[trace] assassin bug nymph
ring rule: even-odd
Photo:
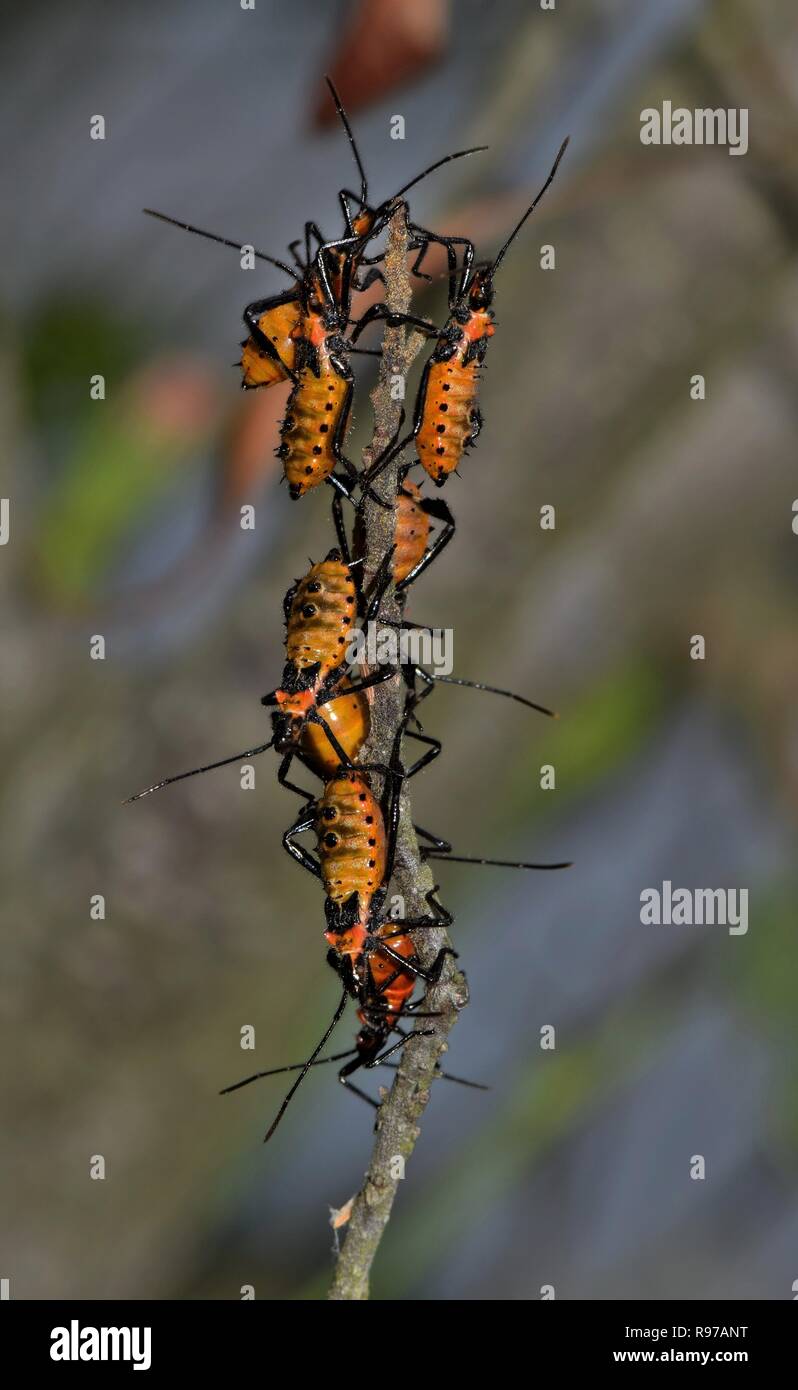
[[[561,146],[546,181],[493,260],[487,266],[473,267],[473,245],[467,242],[459,271],[453,239],[425,233],[427,243],[438,242],[446,247],[449,264],[449,316],[443,328],[415,316],[392,314],[384,304],[373,305],[363,316],[352,332],[353,344],[369,323],[382,318],[391,325],[410,324],[437,340],[424,368],[416,401],[412,433],[397,443],[361,475],[362,487],[369,487],[389,463],[414,439],[419,462],[436,485],[441,487],[479,435],[482,419],[477,405],[479,376],[486,354],[488,341],[495,331],[493,309],[494,279],[506,253],[553,180],[568,143],[567,137]],[[426,247],[415,262],[418,268]]]
[[[416,701],[408,693],[403,718],[397,730],[388,770],[378,764],[341,767],[326,783],[321,797],[309,799],[283,837],[284,848],[303,868],[322,881],[325,891],[326,937],[338,955],[358,957],[365,951],[373,951],[377,927],[384,925],[382,911],[387,898],[394,865],[401,804],[401,783],[407,776],[399,760],[400,744]],[[420,853],[423,860],[441,858],[457,862],[525,869],[559,869],[571,866],[567,863],[542,864],[452,855],[452,845],[415,824],[416,834],[426,842]],[[405,923],[413,929],[450,924],[451,917],[436,905],[434,916]],[[382,795],[378,800],[371,787],[370,773],[379,770],[385,777]],[[317,834],[317,851],[315,855],[298,841],[298,837],[311,830]],[[381,944],[383,953],[394,959],[391,950]],[[415,972],[427,980],[428,975],[420,969]],[[432,969],[441,968],[441,958]]]
[[[367,959],[361,978],[346,976],[340,1002],[322,1038],[305,1062],[260,1071],[224,1088],[219,1094],[226,1095],[265,1077],[296,1071],[300,1074],[287,1093],[264,1138],[265,1143],[272,1137],[300,1084],[312,1067],[343,1061],[337,1079],[349,1091],[365,1101],[376,1110],[381,1105],[350,1079],[360,1069],[372,1070],[379,1066],[396,1067],[388,1059],[416,1037],[432,1035],[434,1029],[426,1028],[405,1033],[399,1022],[432,1019],[440,1015],[424,1011],[426,996],[413,1003],[411,997],[417,982],[409,972],[386,964],[381,956],[375,955]],[[325,1058],[319,1056],[344,1012],[349,996],[357,1001],[360,1027],[353,1047]],[[474,1089],[487,1090],[487,1086],[451,1074],[436,1067],[434,1075]],[[342,978],[342,962],[331,951],[328,961]],[[398,1041],[388,1045],[393,1033],[399,1034]]]
[[[410,464],[399,470],[397,492],[394,503],[395,517],[393,577],[398,596],[402,599],[409,588],[441,553],[453,537],[456,528],[454,517],[443,498],[430,498],[423,496],[418,486],[407,477]],[[343,547],[347,542],[340,494],[335,494],[332,506],[334,522],[339,542]],[[355,550],[362,551],[363,531],[362,499],[355,513]],[[432,520],[442,524],[429,545]],[[388,447],[392,448],[402,427],[405,415],[402,411],[397,432]]]
[[[322,796],[308,801],[282,839],[288,853],[324,884],[325,892],[326,939],[337,957],[350,959],[356,972],[361,959],[377,950],[400,967],[431,983],[439,977],[448,949],[441,951],[429,971],[409,963],[390,945],[383,929],[394,922],[383,914],[394,867],[401,803],[401,783],[407,775],[399,759],[400,745],[413,706],[408,698],[403,717],[396,732],[388,766],[364,763],[355,768],[341,767],[325,785]],[[451,915],[437,903],[432,892],[427,899],[433,914],[405,920],[402,931],[451,925]],[[318,858],[297,842],[297,836],[312,828],[317,832]],[[370,774],[376,771],[384,776],[383,794],[379,800],[372,790]]]
[[[272,1137],[300,1084],[313,1067],[343,1061],[337,1079],[349,1091],[377,1110],[381,1103],[370,1096],[350,1079],[360,1069],[372,1070],[379,1066],[396,1067],[388,1059],[416,1037],[431,1035],[434,1030],[425,1027],[406,1034],[400,1026],[400,1022],[436,1018],[438,1014],[424,1011],[426,995],[415,1002],[410,1001],[417,979],[407,972],[380,964],[381,957],[373,956],[365,965],[362,982],[347,977],[339,1004],[322,1038],[305,1062],[260,1071],[224,1088],[219,1094],[226,1095],[265,1077],[296,1071],[300,1074],[289,1090],[264,1138],[265,1143]],[[349,997],[354,997],[358,1005],[358,1017],[361,1025],[353,1047],[324,1058],[319,1056],[343,1014]],[[488,1086],[450,1074],[436,1066],[434,1076],[475,1089],[488,1090]],[[341,962],[327,958],[341,976]],[[393,1032],[399,1035],[397,1042],[388,1045]]]

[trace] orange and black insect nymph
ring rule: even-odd
[[[264,1138],[264,1143],[272,1137],[295,1093],[309,1071],[315,1066],[343,1062],[338,1072],[338,1080],[345,1088],[378,1110],[380,1104],[350,1079],[360,1069],[372,1070],[382,1065],[395,1066],[388,1059],[415,1037],[431,1035],[435,1030],[429,1026],[406,1033],[401,1026],[402,1022],[413,1023],[417,1020],[433,1020],[440,1015],[425,1010],[426,995],[414,1002],[412,996],[418,980],[416,948],[404,924],[396,925],[389,922],[379,929],[379,937],[386,945],[390,940],[393,957],[389,958],[379,949],[363,954],[355,967],[350,957],[343,957],[331,949],[327,959],[343,983],[343,992],[332,1019],[319,1043],[305,1062],[261,1071],[223,1089],[222,1094],[228,1094],[262,1078],[294,1071],[299,1074],[286,1095]],[[326,1057],[319,1056],[339,1021],[350,997],[357,1002],[360,1027],[353,1047]],[[455,1076],[436,1067],[436,1076],[476,1089],[488,1089],[484,1085]],[[439,908],[432,891],[431,906]],[[446,913],[436,925],[446,925]],[[392,1034],[398,1034],[398,1040],[390,1044]]]
[[[348,359],[348,344],[343,336],[348,318],[348,309],[326,306],[318,290],[314,288],[294,333],[296,344],[294,383],[280,430],[280,443],[276,453],[282,462],[291,498],[296,499],[321,483],[328,482],[346,495],[351,497],[353,483],[358,479],[358,469],[344,456],[343,447],[351,410],[354,378]],[[346,478],[335,472],[339,464],[346,471]]]
[[[416,262],[417,269],[429,244],[440,243],[446,247],[450,271],[449,316],[443,328],[415,316],[391,314],[383,304],[374,305],[363,316],[351,335],[354,343],[368,323],[381,318],[393,325],[410,324],[436,339],[435,346],[424,367],[416,401],[412,434],[398,442],[362,475],[362,486],[368,488],[396,455],[414,439],[419,463],[436,485],[442,486],[477,438],[483,421],[478,407],[479,376],[484,363],[488,342],[495,331],[493,308],[494,278],[507,250],[553,180],[568,141],[561,146],[547,180],[490,265],[474,268],[474,247],[467,241],[459,270],[453,238],[439,237],[415,227],[414,232],[427,240]]]
[[[326,939],[338,956],[354,962],[376,950],[402,964],[383,936],[378,938],[377,931],[385,925],[383,913],[394,865],[400,809],[401,784],[407,774],[399,760],[400,745],[412,709],[413,699],[408,697],[404,717],[397,731],[389,764],[360,764],[356,769],[341,767],[326,783],[321,796],[308,802],[282,839],[287,852],[305,868],[321,880],[325,891]],[[317,839],[317,855],[298,843],[297,836],[314,829]],[[405,925],[426,926],[451,920],[441,909],[434,918],[426,917]],[[371,774],[376,771],[384,777],[383,797],[377,798],[371,786]],[[427,973],[419,968],[414,973],[427,979]]]
[[[284,848],[299,864],[322,882],[325,892],[326,939],[340,956],[356,960],[377,948],[391,960],[397,957],[377,934],[386,921],[383,912],[394,867],[400,812],[401,783],[428,762],[431,754],[426,754],[406,773],[399,759],[400,744],[417,701],[412,691],[406,697],[404,715],[396,734],[389,764],[360,764],[355,768],[342,767],[328,780],[320,797],[309,799],[283,837]],[[417,825],[414,832],[424,841],[421,858],[529,869],[557,869],[567,867],[565,863],[545,864],[455,856],[449,843]],[[442,924],[441,910],[434,915],[405,921],[405,925],[413,929]],[[298,836],[314,830],[317,840],[316,854],[299,842]],[[376,772],[385,778],[382,796],[379,800],[371,788],[371,774]],[[416,974],[429,978],[420,968]]]

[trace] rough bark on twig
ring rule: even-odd
[[[420,1025],[423,1029],[434,1029],[434,1036],[416,1038],[400,1050],[401,1061],[391,1090],[378,1112],[374,1144],[365,1180],[355,1200],[329,1295],[332,1300],[367,1300],[370,1269],[392,1209],[399,1182],[398,1171],[411,1155],[420,1132],[417,1124],[429,1099],[431,1082],[449,1032],[467,999],[466,979],[447,962],[440,984],[429,990],[424,1011],[441,1015]],[[392,395],[392,382],[404,379],[423,341],[420,335],[390,327],[385,330],[378,382],[371,396],[376,424],[371,445],[363,452],[366,466],[383,450],[398,428],[401,405]],[[410,809],[410,791],[406,784],[403,791],[393,890],[402,897],[406,916],[422,916],[430,910],[424,895],[435,885],[430,868],[421,862]],[[387,762],[404,707],[406,689],[400,677],[376,687],[371,709],[371,734],[360,756],[363,762]],[[386,301],[393,312],[407,312],[411,297],[405,218],[400,208],[391,221],[385,260]],[[366,577],[371,577],[394,539],[394,513],[366,501],[362,542]],[[418,954],[424,966],[432,963],[441,947],[451,944],[444,929],[419,931],[416,940]],[[386,498],[396,494],[399,458],[378,479],[379,492]],[[396,620],[401,616],[392,586],[382,601],[378,618]]]

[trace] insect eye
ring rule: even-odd
[[[337,818],[337,809],[333,806],[329,806],[324,809],[323,815],[325,820],[331,821]]]
[[[319,580],[314,580],[307,585],[307,593],[318,593],[321,589],[321,584]]]
[[[337,846],[338,842],[338,836],[332,832],[328,832],[324,837],[324,843],[326,847],[331,849]]]
[[[303,605],[302,614],[304,618],[311,618],[316,615],[317,609],[315,605],[311,603]]]

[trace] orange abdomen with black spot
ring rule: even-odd
[[[426,551],[430,529],[430,518],[421,506],[422,495],[416,484],[405,479],[396,497],[395,550],[393,564],[393,575],[395,583],[400,583],[414,568]]]
[[[286,414],[281,429],[281,443],[278,450],[292,497],[299,497],[328,478],[337,464],[337,443],[343,439],[348,418],[352,390],[351,383],[340,375],[328,360],[322,358],[319,377],[307,366],[303,366],[288,401]]]
[[[319,804],[316,824],[322,879],[328,896],[334,903],[343,904],[354,894],[358,894],[360,918],[366,914],[372,896],[382,884],[387,864],[387,848],[385,827],[379,803],[362,775],[353,772],[341,774],[328,783]]]
[[[424,400],[424,413],[416,439],[418,459],[434,482],[440,482],[455,470],[474,435],[475,411],[477,407],[478,367],[474,360],[464,366],[459,354],[448,361],[431,361],[427,368],[427,389]]]
[[[436,482],[442,481],[458,466],[465,450],[474,438],[478,389],[478,363],[473,360],[464,366],[460,352],[447,361],[431,360],[426,369],[426,388],[422,421],[416,436],[416,446],[419,460],[427,473]]]
[[[369,958],[370,971],[379,997],[384,1000],[388,1008],[388,1021],[393,1022],[396,1015],[400,1013],[414,992],[417,978],[414,973],[402,971],[396,962],[377,949]],[[389,920],[378,930],[377,937],[385,937],[390,948],[405,959],[413,958],[417,954],[410,934],[392,935],[398,928]]]
[[[296,342],[293,336],[301,317],[301,305],[296,300],[268,309],[258,320],[258,329],[274,346],[280,361],[275,360],[252,336],[244,341],[241,359],[243,385],[248,388],[273,385],[278,382],[287,380],[289,372],[294,370],[296,355]],[[287,372],[281,364],[285,364]]]
[[[365,692],[345,693],[348,682],[344,681],[339,688],[343,693],[318,708],[318,712],[328,725],[351,761],[355,760],[368,735],[370,724],[370,706]],[[328,738],[324,729],[315,723],[304,722],[299,744],[313,771],[325,780],[337,771],[340,761]]]
[[[492,310],[488,308],[473,308],[461,319],[450,320],[432,356],[426,365],[421,385],[423,412],[415,434],[418,458],[428,475],[439,485],[457,468],[466,449],[476,440],[481,422],[477,406],[479,375],[488,340],[495,332]],[[456,334],[454,349],[447,357],[446,338],[449,333]]]
[[[320,667],[319,680],[345,661],[349,633],[356,613],[356,591],[350,568],[341,559],[328,558],[312,567],[298,583],[287,618],[286,657],[299,669],[305,669],[318,663]]]

